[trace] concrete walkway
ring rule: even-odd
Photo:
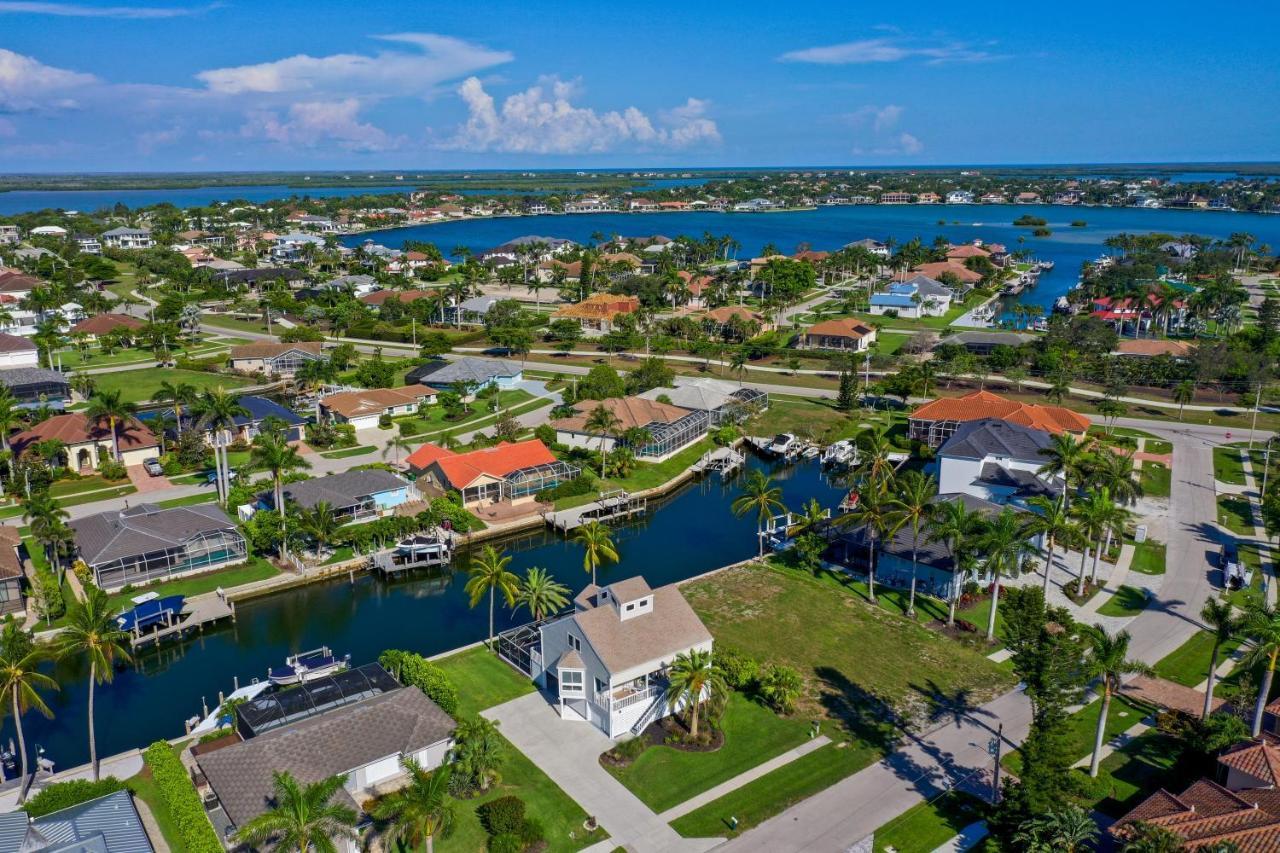
[[[826,735],[821,735],[795,748],[788,751],[718,785],[660,814],[659,818],[666,822],[670,822],[699,808],[764,775],[832,742]]]

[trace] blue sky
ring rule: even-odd
[[[352,3],[282,0],[185,5],[165,0],[63,3],[0,0],[0,171],[435,168],[775,165],[889,165],[1280,160],[1280,64],[1272,41],[1280,16],[1278,3],[1231,2],[1229,15],[1204,3],[903,3],[653,2],[627,5],[595,2]]]

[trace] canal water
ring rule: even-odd
[[[859,205],[818,208],[814,210],[753,214],[714,212],[595,214],[474,219],[351,235],[341,239],[351,247],[370,239],[396,249],[407,240],[431,241],[447,253],[460,244],[478,253],[522,235],[538,235],[586,242],[593,236],[688,235],[701,238],[704,233],[732,236],[741,243],[740,259],[759,255],[764,246],[771,243],[784,253],[793,253],[804,243],[814,250],[835,250],[852,241],[867,238],[905,242],[917,237],[927,244],[940,236],[956,244],[978,239],[1004,244],[1011,250],[1025,248],[1041,260],[1055,261],[1055,269],[1042,275],[1037,287],[1023,294],[1020,301],[1049,308],[1076,283],[1082,263],[1107,252],[1104,240],[1121,233],[1197,234],[1221,240],[1241,231],[1254,235],[1261,244],[1280,246],[1280,215],[1129,208],[1002,205]],[[1045,218],[1052,233],[1047,237],[1034,237],[1031,228],[1013,227],[1013,220],[1025,215]],[[1070,226],[1077,219],[1088,223],[1083,227]]]
[[[442,575],[417,574],[394,582],[369,575],[312,584],[239,605],[237,621],[138,655],[135,665],[118,670],[112,683],[98,687],[95,698],[99,756],[105,756],[183,734],[183,720],[201,712],[202,697],[214,707],[219,689],[230,693],[234,676],[244,685],[292,653],[325,645],[359,663],[371,661],[385,648],[402,648],[431,656],[487,637],[487,602],[471,609],[464,591],[465,571]],[[645,519],[615,530],[621,561],[597,571],[601,582],[641,575],[653,586],[679,581],[752,556],[756,550],[754,517],[735,518],[729,506],[740,493],[740,481],[725,483],[715,477],[689,484],[651,507]],[[39,746],[63,769],[87,761],[87,668],[76,660],[55,666],[62,690],[46,697],[55,716],[49,721],[32,711],[22,719],[29,750]],[[588,582],[580,548],[556,534],[540,531],[501,542],[512,557],[511,569],[521,575],[531,566],[544,567],[576,593]],[[833,509],[844,492],[826,478],[815,463],[773,469],[787,506],[797,510],[812,497]],[[515,615],[500,605],[496,618],[497,631],[529,620],[525,612]],[[11,716],[6,715],[0,733],[5,744],[14,734]],[[770,464],[753,459],[749,465],[770,470]]]

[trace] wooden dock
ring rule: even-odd
[[[721,447],[707,452],[690,468],[694,473],[703,474],[710,472],[718,472],[724,477],[730,476],[745,463],[745,458],[742,454],[730,447]]]
[[[144,633],[135,633],[130,635],[131,645],[136,648],[174,637],[179,637],[191,630],[203,630],[204,626],[235,615],[234,603],[229,602],[215,593],[207,593],[185,600],[180,620]]]
[[[628,518],[645,513],[647,509],[647,498],[633,496],[622,489],[602,493],[598,500],[571,509],[545,512],[543,517],[554,529],[567,533],[594,521],[602,522]]]

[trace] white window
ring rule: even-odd
[[[567,637],[569,646],[576,651],[581,651],[581,640],[574,635],[568,633]]]
[[[627,611],[631,611],[635,609],[635,603],[629,603],[625,605],[625,610]]]
[[[560,692],[562,695],[571,693],[576,694],[581,694],[584,690],[584,673],[580,670],[560,670]]]

